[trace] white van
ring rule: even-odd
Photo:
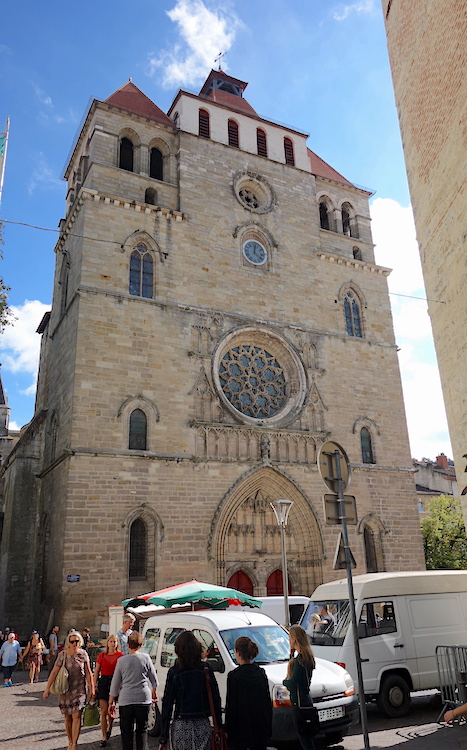
[[[266,614],[273,619],[279,624],[286,625],[285,620],[284,596],[267,596],[263,597],[254,597],[258,600],[262,602],[260,610],[262,614]],[[290,618],[290,624],[295,624],[300,622],[304,612],[310,601],[310,597],[295,595],[288,596],[288,602]],[[234,605],[230,605],[229,610],[238,611],[239,607]],[[250,607],[239,606],[243,610],[251,611]]]
[[[223,611],[205,610],[162,614],[148,618],[143,629],[144,641],[142,649],[151,656],[160,682],[158,709],[150,716],[150,734],[157,736],[160,730],[160,713],[162,697],[168,670],[176,662],[174,644],[178,635],[185,630],[191,630],[204,646],[208,661],[216,675],[224,708],[225,706],[227,674],[237,666],[234,657],[234,643],[238,637],[248,635],[259,647],[258,661],[265,670],[268,679],[273,705],[273,732],[272,741],[287,741],[295,738],[288,690],[282,685],[289,657],[289,645],[287,631],[266,615],[253,611],[240,610],[236,612],[229,609]],[[340,742],[355,719],[358,708],[358,701],[352,678],[345,670],[336,664],[317,659],[317,665],[313,675],[310,692],[318,712],[322,731],[328,745]]]
[[[365,696],[376,700],[380,710],[390,717],[404,716],[409,711],[410,691],[437,688],[439,684],[436,659],[436,646],[467,644],[467,571],[418,571],[416,572],[378,573],[355,576],[353,580]],[[309,635],[315,655],[335,662],[346,668],[356,680],[356,669],[348,594],[347,578],[320,585],[314,592],[300,623]]]

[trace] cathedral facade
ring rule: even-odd
[[[193,578],[237,586],[256,595],[281,593],[280,533],[269,502],[282,497],[294,501],[286,533],[291,592],[309,595],[319,583],[342,575],[332,569],[338,529],[325,523],[323,494],[327,491],[317,469],[317,452],[330,437],[344,446],[352,467],[352,493],[357,499],[358,523],[348,533],[357,571],[422,569],[424,562],[414,483],[387,285],[389,269],[375,265],[367,192],[358,188],[307,148],[307,134],[262,119],[244,97],[245,84],[221,71],[211,71],[198,96],[180,90],[166,115],[130,81],[106,100],[92,102],[67,168],[66,213],[57,245],[53,305],[38,327],[42,343],[35,415],[8,459],[5,471],[5,517],[0,570],[1,600],[4,616],[26,632],[33,622],[44,627],[52,612],[62,627],[99,627],[106,619],[106,607],[125,598]]]

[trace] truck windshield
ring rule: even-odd
[[[246,636],[256,643],[259,649],[258,656],[253,660],[258,663],[264,664],[281,661],[288,661],[290,657],[290,650],[287,632],[279,626],[248,626],[233,629],[220,631],[220,634],[228,650],[233,661],[237,663],[235,658],[234,647],[235,642],[239,637]]]
[[[332,601],[312,601],[308,606],[303,616],[300,624],[306,631],[310,638],[312,644],[328,646],[342,645],[350,623],[350,608],[348,600],[334,600]]]

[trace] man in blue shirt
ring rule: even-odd
[[[2,665],[4,677],[4,682],[3,687],[8,687],[13,685],[11,677],[19,657],[22,661],[21,648],[18,642],[15,638],[15,634],[10,631],[6,642],[4,642],[0,650],[0,658]]]

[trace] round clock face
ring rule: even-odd
[[[265,263],[267,259],[267,253],[264,247],[260,243],[255,240],[247,240],[243,245],[243,253],[246,259],[251,263],[255,265],[261,265]]]

